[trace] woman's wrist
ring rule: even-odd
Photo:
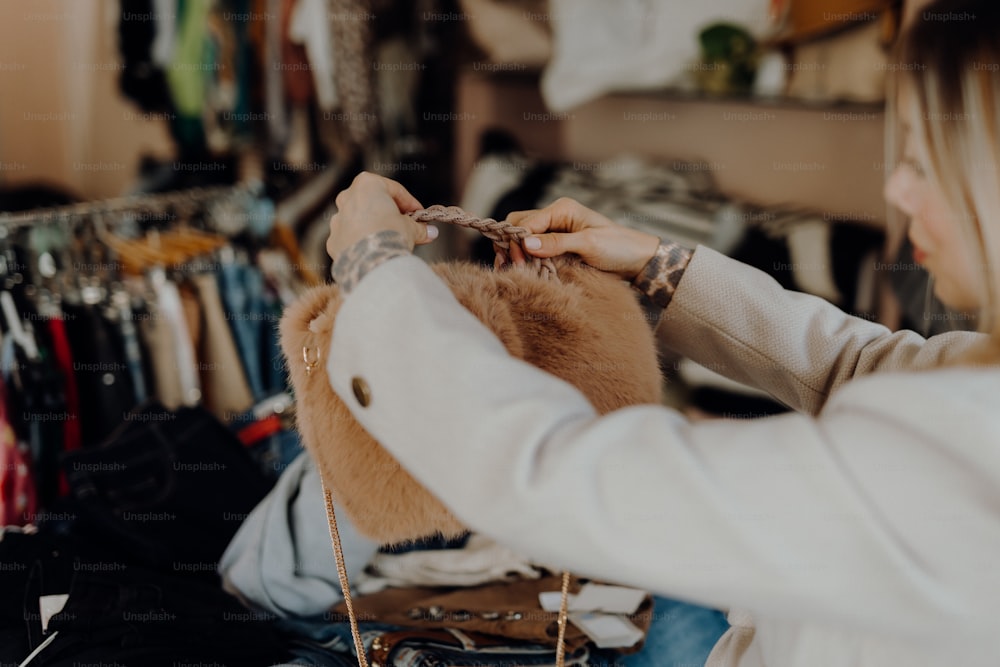
[[[366,236],[341,252],[334,260],[332,270],[332,277],[343,295],[349,293],[365,275],[386,261],[399,256],[412,254],[403,233],[393,230],[384,230]]]
[[[690,249],[669,241],[661,241],[652,257],[640,271],[631,284],[642,293],[644,297],[657,306],[665,309],[669,304],[678,286],[693,253]]]

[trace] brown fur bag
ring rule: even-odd
[[[621,280],[585,265],[578,260],[564,257],[556,260],[559,281],[551,281],[523,268],[495,271],[469,263],[442,263],[431,266],[465,307],[493,331],[512,355],[567,381],[582,391],[601,415],[628,405],[661,402],[662,385],[653,334],[633,291]],[[312,288],[286,310],[280,324],[281,344],[296,398],[298,430],[333,497],[361,533],[381,543],[394,543],[439,534],[452,537],[466,530],[455,517],[392,458],[354,418],[332,388],[325,370],[325,359],[341,297],[335,284]],[[323,358],[315,371],[307,373],[302,349],[322,349]]]

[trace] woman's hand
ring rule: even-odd
[[[347,249],[363,238],[381,231],[396,231],[402,234],[411,250],[414,246],[428,243],[438,237],[438,229],[415,221],[404,214],[424,207],[398,182],[367,172],[362,172],[353,181],[350,187],[338,194],[335,200],[338,210],[330,219],[330,236],[326,245],[327,253],[335,260]]]
[[[545,258],[570,253],[578,255],[587,264],[630,281],[635,278],[655,253],[660,240],[655,236],[617,224],[600,214],[569,198],[562,198],[542,209],[516,212],[507,216],[507,222],[526,228],[534,234],[523,241],[525,252],[536,257]],[[526,258],[519,248],[512,244],[510,254],[514,263],[523,263]]]

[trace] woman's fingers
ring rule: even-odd
[[[539,209],[528,209],[530,210],[517,211],[510,213],[505,220],[507,222],[513,225],[524,227],[521,223],[524,219],[537,213]]]
[[[439,235],[439,230],[436,226],[423,223],[415,222],[416,230],[415,245],[424,245],[429,243],[436,239]]]
[[[337,212],[330,220],[330,235],[327,242],[327,251],[334,260],[345,250],[362,239],[378,232],[392,231],[402,233],[409,250],[415,245],[428,243],[438,236],[438,228],[417,222],[405,214],[423,207],[401,184],[389,179],[366,171],[356,176],[350,186],[336,196]]]
[[[380,175],[369,172],[361,172],[354,179],[350,187],[338,195],[335,203],[341,208],[346,202],[345,197],[356,193],[365,197],[370,197],[373,189],[382,189],[392,198],[401,213],[406,213],[424,208],[421,203],[398,182]]]
[[[517,243],[511,243],[509,247],[509,253],[511,260],[514,265],[525,265],[527,262],[527,258],[524,252]]]
[[[549,232],[565,232],[570,233],[579,232],[589,228],[608,226],[614,224],[602,215],[584,206],[572,199],[563,197],[559,199],[552,204],[542,209],[531,211],[525,211],[517,217],[517,225],[526,228],[534,234],[541,234]],[[517,214],[513,214],[507,218],[509,222]]]
[[[525,251],[534,257],[547,258],[569,253],[587,255],[590,247],[590,234],[586,231],[573,233],[558,233],[538,234],[526,238],[523,242]]]

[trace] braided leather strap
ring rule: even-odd
[[[489,239],[493,241],[504,264],[510,262],[509,251],[511,242],[520,246],[523,239],[532,234],[529,230],[504,221],[498,221],[492,218],[479,218],[456,206],[434,205],[425,209],[414,211],[408,214],[415,220],[424,223],[443,222],[477,230]],[[550,258],[540,259],[525,253],[530,265],[544,277],[558,280],[557,272],[554,264]]]

